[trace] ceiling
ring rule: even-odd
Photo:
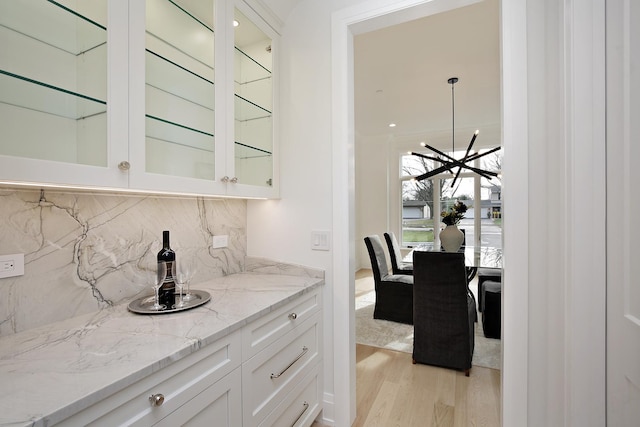
[[[498,0],[486,0],[478,3],[409,22],[358,35],[354,38],[355,98],[355,114],[356,132],[360,137],[390,136],[398,143],[417,149],[420,141],[444,148],[452,148],[452,86],[446,81],[451,77],[458,77],[459,81],[455,84],[455,147],[466,148],[474,130],[481,130],[474,147],[500,145],[500,69],[499,46],[499,15]],[[391,122],[398,124],[395,128],[388,128]]]
[[[473,4],[416,20],[357,35],[354,39],[355,124],[357,135],[367,137],[387,136],[408,149],[418,149],[417,143],[424,141],[439,148],[450,149],[452,142],[452,124],[451,85],[446,82],[451,77],[458,77],[459,81],[455,85],[455,146],[466,148],[474,130],[481,130],[474,147],[492,147],[500,144],[500,98],[499,0],[484,0]],[[262,0],[283,22],[302,0]],[[394,129],[387,126],[392,122],[398,124]]]

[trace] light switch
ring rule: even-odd
[[[315,250],[330,251],[330,232],[326,230],[315,230],[311,232],[311,249]]]

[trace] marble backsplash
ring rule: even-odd
[[[218,277],[243,271],[246,254],[246,201],[234,199],[214,199],[80,193],[0,188],[0,255],[23,253],[25,261],[25,276],[0,279],[0,336],[14,333],[129,301],[136,296],[152,292],[144,279],[155,266],[156,255],[161,247],[163,230],[171,231],[171,245],[178,258],[185,256],[196,258],[198,268],[193,284],[204,278]],[[228,248],[212,249],[212,235],[228,235]]]

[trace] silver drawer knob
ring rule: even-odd
[[[122,161],[118,164],[118,168],[123,171],[126,171],[130,169],[130,163],[127,161]]]
[[[159,394],[154,394],[149,397],[149,401],[150,401],[152,406],[161,406],[164,402],[165,399],[163,394],[157,393]]]
[[[236,177],[234,177],[230,179],[230,182],[235,184],[236,183],[238,182],[238,178]]]
[[[288,317],[290,320],[294,320],[297,319],[297,314],[294,312],[293,312],[289,314]]]

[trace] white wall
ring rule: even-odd
[[[280,129],[280,151],[281,200],[271,201],[250,201],[248,205],[247,233],[252,235],[247,247],[248,254],[267,257],[324,269],[326,285],[324,289],[325,321],[325,367],[324,386],[328,393],[325,399],[332,400],[333,388],[333,286],[349,286],[347,282],[337,285],[332,282],[332,252],[312,251],[310,247],[312,230],[333,230],[332,216],[334,209],[347,213],[347,206],[333,206],[332,197],[333,176],[332,170],[331,111],[331,59],[329,46],[331,42],[331,2],[303,1],[291,12],[283,29],[280,47],[280,73],[279,77],[281,114]],[[333,419],[332,408],[326,407],[325,418]]]
[[[363,238],[369,235],[376,234],[383,238],[383,233],[389,231],[389,171],[387,166],[389,162],[388,137],[356,137],[355,154],[355,184],[356,210],[355,214],[356,222],[356,239],[355,243],[356,253],[356,269],[365,268],[372,268]]]

